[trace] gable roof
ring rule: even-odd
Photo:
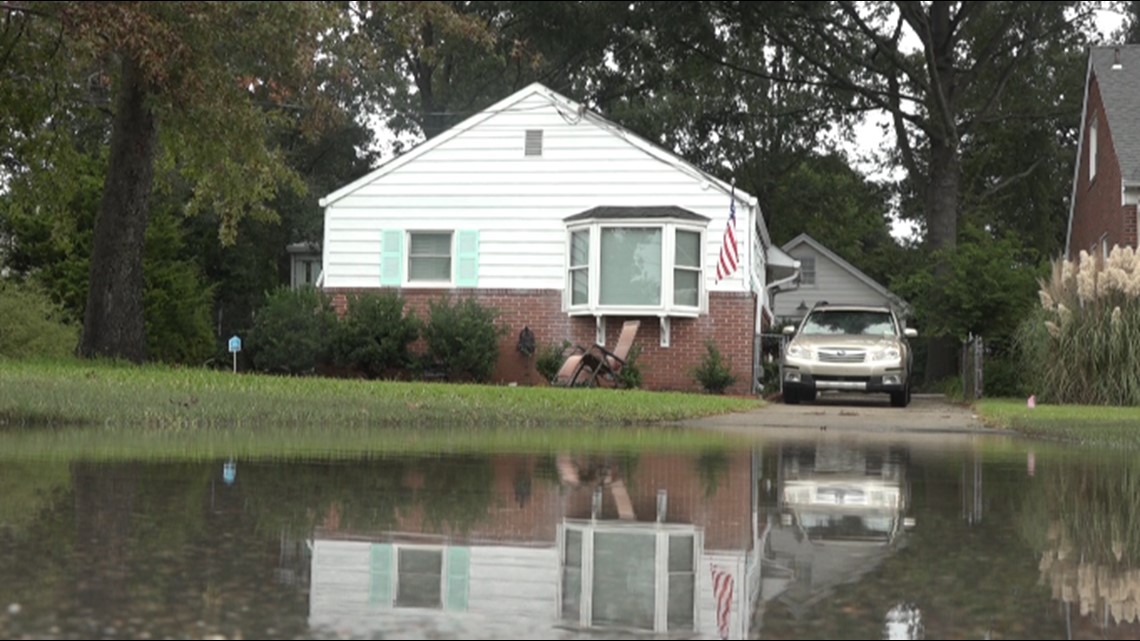
[[[1114,146],[1118,159],[1123,180],[1127,183],[1140,184],[1140,45],[1090,47],[1090,73],[1096,76]]]
[[[1085,151],[1088,116],[1089,91],[1094,73],[1097,79],[1102,101],[1118,160],[1123,186],[1140,185],[1140,45],[1090,46],[1083,97],[1077,152],[1077,160],[1074,164],[1070,198],[1070,206],[1064,252],[1065,257],[1069,255],[1076,204],[1076,193],[1081,167],[1080,160]]]
[[[573,114],[618,137],[648,155],[730,196],[735,193],[736,200],[756,208],[761,236],[765,247],[771,246],[771,240],[755,197],[730,185],[684,160],[678,156],[589,110],[585,106],[555,92],[538,82],[531,84],[408,151],[384,163],[369,173],[320,199],[319,203],[322,208],[327,207],[374,181],[423,155],[433,149],[488,120],[497,114],[533,96],[539,96],[547,100],[557,110],[568,115]]]
[[[806,244],[818,253],[830,260],[875,291],[905,310],[910,310],[910,305],[885,287],[805,233],[803,233],[782,246],[783,251],[790,253],[795,247]]]

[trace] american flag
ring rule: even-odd
[[[739,256],[735,232],[736,221],[735,214],[735,198],[733,186],[730,204],[730,213],[726,229],[724,233],[718,261],[716,281],[718,282],[733,273],[738,268]]]
[[[716,613],[718,633],[721,639],[729,639],[729,627],[731,616],[731,608],[734,590],[734,577],[730,572],[716,565],[711,565],[711,572],[714,597],[716,601]]]

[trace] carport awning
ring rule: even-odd
[[[798,272],[800,268],[800,262],[779,248],[773,245],[767,249],[767,280],[769,284],[795,276]]]

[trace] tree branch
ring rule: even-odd
[[[1044,162],[1044,158],[1038,158],[1025,170],[1014,175],[1005,178],[995,185],[984,192],[978,197],[978,201],[981,202],[986,200],[1012,184],[1027,177],[1031,174]]]

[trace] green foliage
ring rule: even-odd
[[[996,238],[977,228],[967,228],[956,250],[938,252],[918,271],[893,283],[893,290],[912,305],[917,323],[927,337],[948,336],[963,340],[971,333],[993,340],[1000,340],[1010,336],[1035,299],[1036,280],[1044,272],[1032,252],[1027,253],[1015,237]],[[936,264],[945,264],[949,271],[940,281],[935,274]]]
[[[409,345],[419,337],[420,324],[413,311],[405,314],[405,300],[394,292],[356,294],[349,297],[347,311],[337,326],[332,345],[333,356],[338,365],[357,368],[371,378],[377,378],[396,369],[408,366],[411,362]]]
[[[617,380],[618,386],[624,389],[633,389],[640,388],[643,382],[643,376],[639,366],[638,359],[642,350],[640,345],[635,344],[631,346],[626,358],[626,362],[617,373]]]
[[[1032,393],[1027,380],[1027,374],[1017,354],[1012,352],[988,354],[984,362],[984,397],[1026,397]]]
[[[563,340],[561,344],[553,343],[545,345],[539,349],[535,361],[535,366],[537,370],[543,377],[543,379],[549,382],[553,382],[558,372],[566,358],[566,350],[570,348],[572,344],[567,340]]]
[[[251,355],[254,368],[261,372],[296,374],[310,373],[317,367],[329,361],[331,337],[335,329],[337,318],[327,294],[312,287],[294,289],[282,287],[270,294],[264,307],[257,313],[246,346]]]
[[[765,391],[770,392],[774,392],[780,390],[780,382],[779,378],[780,370],[780,366],[779,361],[775,359],[771,361],[765,360],[762,364],[762,381]]]
[[[156,213],[148,227],[144,261],[145,288],[143,300],[149,359],[162,362],[192,365],[201,365],[209,359],[215,348],[215,339],[211,325],[214,288],[204,282],[199,268],[193,260],[180,257],[185,254],[185,236],[178,219],[168,212]]]
[[[507,333],[507,327],[495,323],[498,313],[496,309],[482,306],[474,298],[464,298],[452,304],[445,298],[429,301],[430,318],[423,332],[430,357],[447,369],[453,378],[468,377],[478,382],[486,381],[494,370],[499,354],[499,340]]]
[[[716,345],[711,340],[706,342],[706,353],[699,364],[693,371],[693,375],[705,391],[714,394],[723,394],[727,388],[735,383],[737,378],[726,363]]]
[[[39,287],[31,284],[20,285],[0,278],[0,357],[13,358],[59,358],[74,354],[78,339],[78,328],[64,321],[62,312]]]

